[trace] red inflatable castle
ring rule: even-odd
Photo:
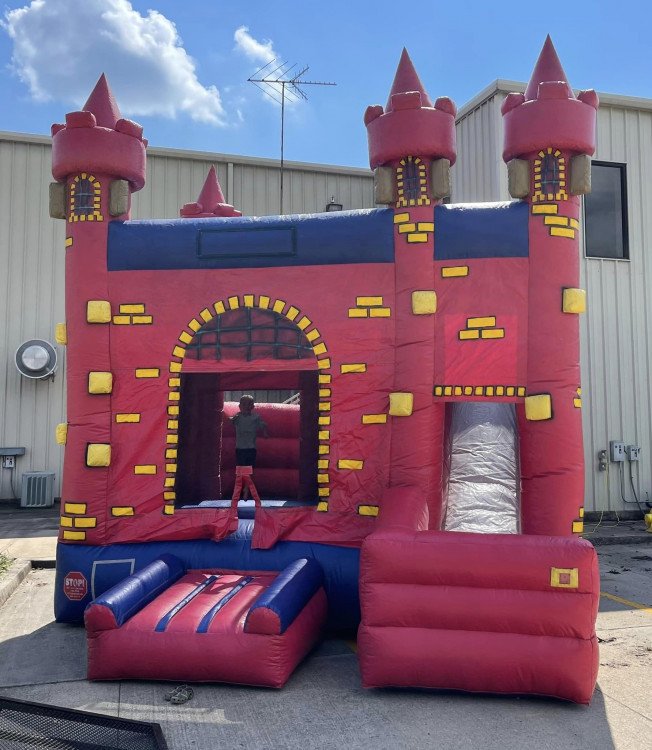
[[[175,221],[130,221],[130,195],[144,186],[146,145],[140,126],[122,117],[103,76],[83,109],[53,128],[52,216],[66,220],[66,322],[58,334],[67,343],[68,418],[58,437],[66,445],[56,607],[58,620],[80,621],[87,603],[89,632],[114,646],[94,646],[92,674],[110,678],[126,674],[118,654],[146,653],[173,616],[185,621],[182,650],[192,664],[193,635],[226,595],[231,636],[245,622],[280,617],[276,634],[308,650],[326,616],[331,627],[360,627],[359,652],[364,684],[546,694],[588,703],[597,674],[596,616],[598,579],[594,548],[582,539],[583,469],[578,315],[585,310],[585,294],[579,287],[580,195],[590,190],[590,155],[594,152],[597,97],[591,90],[574,94],[548,38],[525,93],[504,99],[504,152],[513,202],[445,205],[455,153],[455,106],[449,98],[430,99],[404,51],[386,105],[368,107],[365,115],[378,209],[296,216],[244,217],[225,201],[213,169],[196,203],[186,204]],[[291,403],[257,405],[271,437],[259,439],[253,476],[236,466],[230,391],[291,390]],[[264,579],[256,593],[272,614],[250,615],[260,603],[229,571],[282,571],[279,585]],[[195,678],[281,685],[289,674],[286,662],[282,680],[208,670]],[[252,514],[232,488],[250,475],[259,497]],[[168,664],[164,674],[145,667],[132,676],[173,678]],[[298,559],[318,566],[309,573],[288,571]],[[318,609],[325,592],[323,620],[302,607]],[[157,606],[157,586],[171,587]]]

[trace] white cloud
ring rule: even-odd
[[[185,50],[174,23],[157,11],[149,9],[145,16],[136,11],[128,0],[32,0],[30,4],[6,12],[2,26],[13,41],[12,67],[28,87],[33,98],[39,101],[62,100],[80,106],[86,99],[100,74],[105,72],[123,113],[134,115],[159,115],[174,117],[181,111],[194,120],[215,125],[225,125],[225,113],[220,94],[215,86],[204,86],[198,81],[195,62]]]
[[[270,39],[261,43],[249,34],[249,29],[245,26],[241,26],[234,32],[234,40],[236,44],[236,49],[240,50],[249,58],[261,64],[265,64],[277,58],[277,55],[273,48],[273,43]]]

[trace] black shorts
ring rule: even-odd
[[[255,448],[251,449],[240,449],[236,448],[236,465],[241,466],[250,466],[254,467],[255,465],[257,451]]]

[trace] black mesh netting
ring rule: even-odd
[[[117,718],[93,713],[0,697],[0,750],[17,750],[46,748],[51,750],[168,750],[158,723],[154,724]]]

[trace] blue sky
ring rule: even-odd
[[[367,167],[366,133],[361,119],[367,104],[385,103],[402,47],[406,46],[430,96],[450,96],[459,107],[495,79],[527,80],[546,34],[550,33],[573,87],[652,98],[652,46],[649,35],[652,5],[638,0],[551,3],[463,0],[399,3],[385,0],[310,2],[222,2],[218,0],[18,0],[5,2],[0,35],[0,130],[46,134],[50,125],[84,102],[100,73],[105,71],[124,115],[141,122],[151,145],[279,158],[280,124],[279,108],[245,80],[270,57],[309,67],[308,79],[336,81],[337,87],[308,87],[309,101],[288,107],[286,122],[286,159]]]

